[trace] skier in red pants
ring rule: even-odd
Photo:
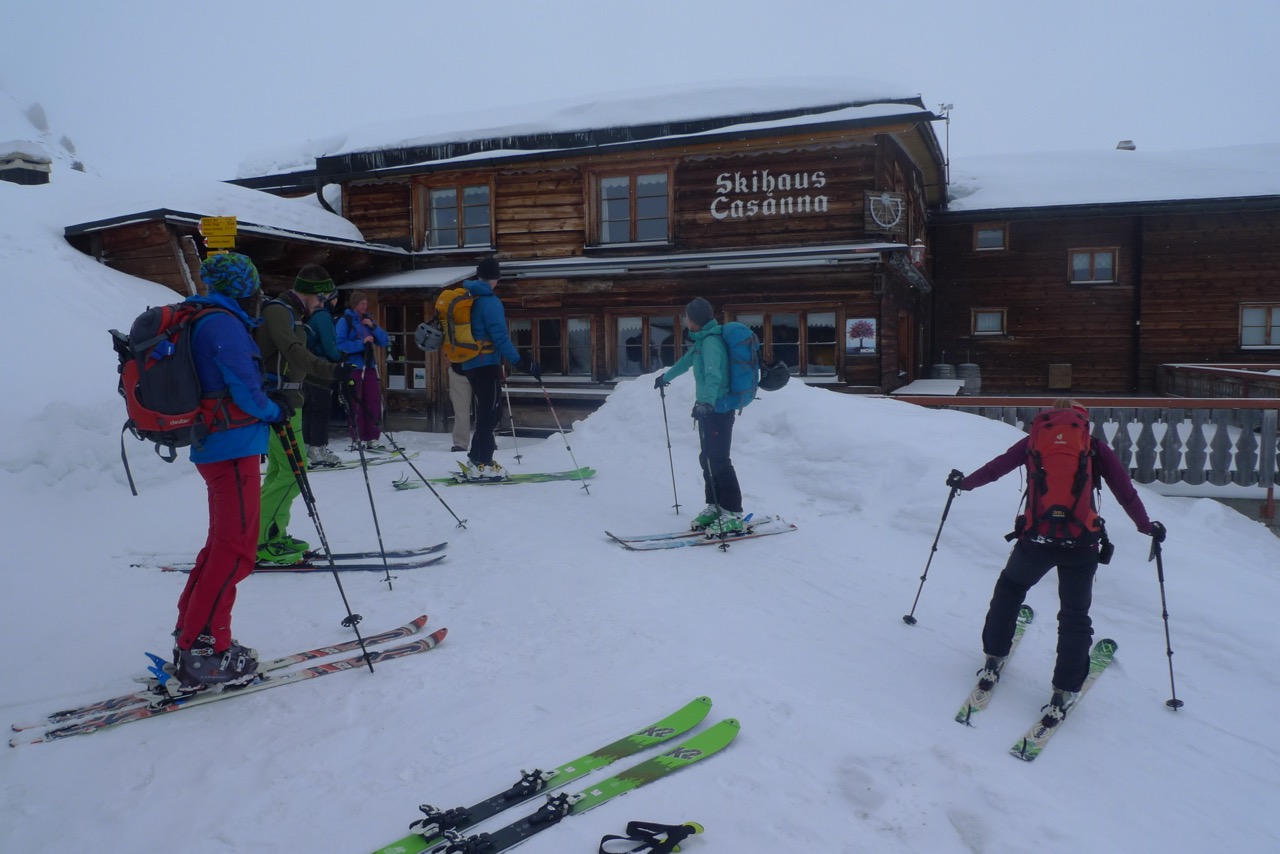
[[[193,355],[213,430],[201,444],[192,446],[190,457],[208,487],[210,531],[178,603],[175,655],[176,674],[181,691],[197,691],[214,684],[241,685],[253,680],[258,665],[256,652],[237,643],[231,636],[231,613],[236,597],[236,585],[253,571],[256,562],[260,501],[259,456],[267,451],[268,423],[281,422],[292,413],[287,401],[270,399],[262,390],[258,349],[250,334],[260,294],[258,271],[247,257],[233,253],[210,256],[201,266],[201,277],[208,287],[208,296],[188,299],[222,309],[203,317],[194,328],[192,342]]]

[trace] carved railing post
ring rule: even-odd
[[[1182,441],[1180,435],[1180,428],[1184,418],[1184,410],[1180,409],[1166,410],[1165,425],[1166,429],[1160,444],[1161,450],[1158,476],[1160,481],[1167,484],[1179,482],[1182,478],[1181,464],[1182,460]]]

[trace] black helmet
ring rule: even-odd
[[[785,362],[779,360],[767,365],[762,368],[759,387],[766,391],[776,391],[786,385],[790,377],[789,369]]]

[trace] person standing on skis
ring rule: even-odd
[[[294,410],[286,425],[301,446],[303,394],[302,388],[305,378],[322,385],[336,381],[349,387],[356,373],[353,369],[318,356],[309,349],[305,321],[323,302],[316,283],[309,280],[296,281],[294,287],[264,304],[255,336],[265,366],[267,390],[282,392]],[[262,486],[262,514],[258,544],[258,560],[266,563],[289,564],[299,562],[310,548],[309,543],[288,534],[292,504],[301,490],[279,436],[273,430],[268,440],[267,467]],[[296,462],[303,471],[308,464],[304,452]]]
[[[700,443],[699,461],[703,476],[706,507],[692,520],[691,529],[706,531],[709,536],[731,535],[744,532],[742,495],[737,476],[730,457],[735,411],[715,412],[715,403],[729,392],[728,352],[711,305],[705,298],[697,297],[686,306],[684,324],[691,334],[693,343],[669,369],[655,379],[655,388],[661,389],[692,367],[695,381],[695,403],[691,415],[698,424]]]
[[[376,347],[386,349],[389,344],[389,337],[368,312],[369,303],[366,293],[357,289],[349,295],[348,306],[335,325],[336,346],[344,355],[344,361],[355,371],[354,400],[355,411],[353,415],[355,430],[352,441],[371,451],[386,451],[386,446],[380,442],[382,415],[380,380],[377,369]]]
[[[498,259],[488,256],[479,262],[475,278],[464,282],[465,289],[472,298],[470,324],[473,341],[484,343],[479,354],[459,364],[470,384],[475,405],[475,415],[467,463],[460,463],[460,476],[467,480],[499,480],[506,477],[506,472],[494,458],[496,443],[494,432],[498,423],[503,374],[502,361],[504,357],[517,369],[532,376],[541,383],[541,366],[530,358],[521,356],[510,339],[503,302],[493,291],[501,275]]]
[[[1065,717],[1088,675],[1092,625],[1089,614],[1094,576],[1100,562],[1109,561],[1111,547],[1092,497],[1104,481],[1139,531],[1162,543],[1166,533],[1164,526],[1151,520],[1122,463],[1105,441],[1090,437],[1087,409],[1076,401],[1063,398],[1033,420],[1028,435],[968,476],[954,469],[945,481],[953,490],[970,491],[994,481],[1023,465],[1029,474],[1026,508],[1009,537],[1017,542],[997,580],[981,636],[986,660],[978,685],[995,683],[1010,651],[1018,614],[1029,590],[1055,566],[1058,571],[1059,600],[1057,654],[1050,701],[1044,708],[1043,726],[1053,727]],[[1107,555],[1100,559],[1099,543]]]
[[[220,309],[196,322],[192,335],[192,357],[214,429],[201,443],[191,446],[190,457],[208,488],[209,532],[179,599],[175,638],[175,673],[180,691],[197,691],[214,684],[241,685],[253,680],[257,667],[257,654],[231,638],[231,615],[237,584],[254,570],[257,549],[260,501],[259,456],[267,451],[268,425],[289,418],[293,410],[286,399],[271,400],[263,390],[258,361],[259,351],[249,330],[260,323],[255,317],[261,288],[257,269],[247,257],[231,252],[211,256],[201,264],[200,273],[209,295],[188,297],[187,302]]]

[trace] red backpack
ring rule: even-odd
[[[1027,449],[1028,482],[1024,514],[1017,521],[1017,534],[1031,541],[1070,547],[1092,545],[1105,537],[1092,490],[1099,489],[1092,466],[1094,454],[1087,417],[1077,409],[1058,409],[1041,412],[1032,420]]]
[[[125,400],[127,416],[121,435],[122,458],[131,488],[136,495],[124,448],[124,431],[131,431],[138,439],[153,441],[157,454],[167,462],[174,462],[179,448],[201,444],[211,432],[252,419],[226,398],[225,391],[211,397],[204,396],[195,366],[192,348],[192,333],[196,322],[212,313],[227,310],[213,306],[184,303],[149,308],[136,318],[127,336],[116,329],[110,330],[119,360],[119,392]]]

